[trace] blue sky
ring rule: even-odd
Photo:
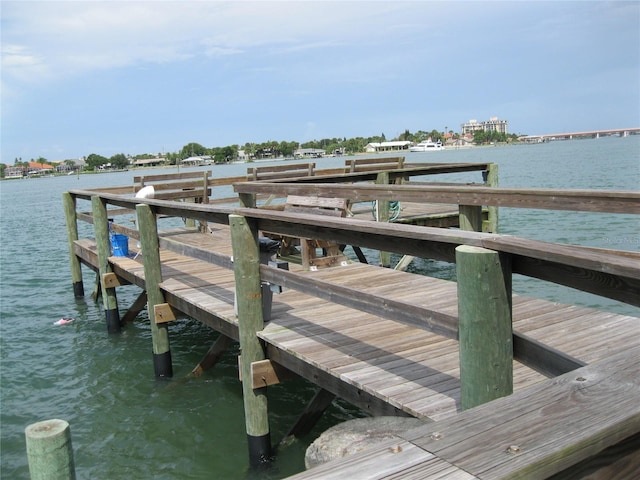
[[[460,124],[472,119],[486,120],[493,116],[508,120],[510,133],[532,134],[640,126],[640,2],[555,2],[301,1],[280,2],[154,1],[80,1],[60,2],[2,1],[1,161],[12,165],[17,156],[25,160],[41,156],[54,161],[97,153],[101,155],[171,152],[192,141],[210,147],[269,141],[305,141],[324,138],[385,135],[389,140],[406,130],[460,130]]]

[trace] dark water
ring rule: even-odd
[[[134,172],[7,181],[0,183],[0,243],[1,478],[28,479],[23,429],[31,423],[50,418],[61,418],[70,422],[78,479],[236,479],[281,478],[304,469],[303,455],[308,444],[327,427],[361,413],[344,403],[336,402],[309,436],[280,449],[272,471],[258,473],[248,471],[241,386],[237,378],[236,351],[227,353],[219,365],[199,378],[186,378],[213,341],[215,334],[195,321],[183,318],[170,327],[175,378],[160,382],[153,379],[150,333],[144,315],[118,335],[107,336],[101,303],[96,305],[89,297],[95,275],[84,269],[86,298],[76,301],[71,290],[65,224],[60,194],[68,189],[131,184]],[[495,162],[500,165],[500,186],[558,188],[638,189],[640,185],[640,136],[559,142],[549,144],[407,154],[407,161]],[[500,232],[544,240],[637,251],[640,247],[640,226],[638,216],[509,209],[500,209]],[[274,443],[282,437],[313,394],[315,387],[302,380],[269,388],[270,424]],[[637,308],[526,278],[515,278],[514,290],[518,293],[640,316]],[[450,279],[455,274],[451,265],[419,259],[412,269]],[[118,299],[123,311],[140,293],[134,286],[118,289]],[[213,166],[215,176],[242,175],[246,165]],[[69,314],[77,320],[67,326],[53,326],[54,321]],[[342,159],[317,160],[318,169],[344,163]],[[451,177],[447,180],[480,181],[479,173]],[[80,223],[81,236],[92,236],[91,226]]]

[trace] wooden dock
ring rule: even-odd
[[[459,381],[458,342],[424,330],[351,308],[344,307],[291,289],[274,296],[272,319],[258,335],[266,344],[269,358],[306,377],[325,376],[328,383],[354,390],[348,397],[366,392],[382,402],[415,417],[439,420],[456,414],[459,410]],[[639,318],[605,313],[590,309],[514,295],[513,329],[589,363],[605,359],[613,353],[624,352],[640,344]],[[239,339],[237,317],[234,311],[235,282],[232,270],[163,249],[161,253],[163,282],[162,287],[168,301],[178,309],[235,339]],[[357,292],[437,312],[452,319],[457,317],[456,283],[354,262],[346,266],[305,272],[293,265],[289,266],[296,275],[344,288],[357,285]],[[229,234],[221,227],[214,236],[196,233],[170,234],[172,241],[227,255],[231,266],[231,247]],[[127,257],[110,257],[110,263],[118,276],[144,289],[143,256],[135,259]],[[543,375],[514,360],[514,389],[519,390],[546,379]],[[95,241],[85,239],[77,242],[76,253],[95,270],[97,261]],[[577,336],[561,335],[572,331],[580,332]],[[136,252],[136,246],[131,241],[130,252]]]
[[[242,342],[242,369],[249,442],[269,442],[263,419],[253,421],[252,398],[266,395],[266,387],[297,374],[316,384],[331,399],[337,395],[373,415],[407,415],[430,421],[422,430],[406,433],[401,442],[301,474],[298,478],[340,478],[354,471],[371,475],[350,478],[432,478],[457,472],[459,478],[504,478],[548,464],[535,478],[545,478],[571,468],[582,468],[592,461],[639,466],[637,437],[640,431],[640,368],[637,360],[640,341],[640,318],[513,295],[510,306],[513,341],[512,373],[514,394],[462,412],[461,395],[465,382],[460,370],[461,347],[458,338],[459,297],[457,283],[351,261],[331,268],[306,270],[292,262],[286,270],[255,262],[255,275],[242,278],[284,287],[273,297],[269,322],[264,322],[260,298],[238,283],[239,256],[233,252],[238,230],[230,218],[246,219],[253,230],[307,238],[323,238],[347,245],[455,261],[455,246],[466,245],[500,252],[513,271],[598,293],[634,305],[640,305],[640,254],[556,245],[485,233],[373,222],[356,218],[337,218],[260,208],[233,207],[152,199],[137,199],[110,191],[72,191],[66,198],[72,265],[77,260],[98,272],[106,311],[117,286],[131,282],[147,293],[156,354],[166,359],[168,324],[175,315],[189,315],[221,333],[222,337]],[[107,256],[107,269],[103,265],[106,223],[100,226],[100,208],[108,204],[138,212],[139,230],[115,224],[111,228],[129,235],[129,257]],[[424,196],[437,187],[442,203],[474,194],[473,209],[512,202],[522,206],[527,194],[534,195],[536,208],[558,201],[560,192],[508,192],[493,188],[487,195],[503,195],[496,204],[462,187],[416,186]],[[171,215],[207,223],[206,234],[197,228],[173,228],[154,237],[159,260],[155,271],[152,245],[143,230],[145,208],[157,216]],[[361,187],[350,185],[353,196],[366,202],[373,198],[412,200],[418,195],[406,185]],[[601,199],[591,210],[640,212],[640,195],[627,192],[601,193]],[[252,207],[246,192],[264,193],[270,189],[300,194],[301,183],[251,182],[237,185],[241,201]],[[94,221],[97,238],[73,238],[75,219]],[[259,320],[252,337],[259,340],[257,358],[243,358],[252,355],[243,314]],[[570,427],[586,433],[575,441],[561,435],[567,426],[590,419],[599,417],[595,427]],[[344,186],[324,181],[303,187],[310,196],[325,187],[331,197]],[[92,200],[92,214],[75,211],[77,200]],[[511,425],[510,436],[497,439],[496,424]],[[133,318],[148,300],[142,297],[123,318]],[[518,422],[533,426],[517,437],[513,431]],[[576,392],[586,392],[587,386],[598,393],[576,401]],[[469,428],[476,428],[479,437],[462,438]],[[501,471],[505,458],[519,460]],[[571,453],[549,462],[570,445]],[[151,301],[156,283],[160,300]],[[472,451],[471,460],[457,452]],[[576,198],[575,192],[564,192],[565,198]],[[537,454],[527,451],[534,440]],[[483,441],[481,431],[493,431]],[[507,448],[519,448],[503,458]],[[136,240],[142,240],[141,255]],[[524,407],[533,401],[536,408]]]

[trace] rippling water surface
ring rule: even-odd
[[[237,378],[236,351],[227,353],[219,365],[198,378],[186,378],[213,341],[216,335],[195,321],[183,318],[170,327],[175,378],[158,382],[153,377],[150,334],[144,314],[120,334],[107,336],[102,307],[90,299],[94,274],[84,269],[86,298],[77,300],[73,296],[69,271],[66,234],[61,195],[67,189],[130,184],[135,172],[5,181],[0,183],[0,248],[1,478],[28,479],[23,429],[31,423],[50,418],[61,418],[70,422],[78,479],[236,479],[281,478],[304,469],[303,455],[308,444],[327,427],[361,413],[344,403],[336,402],[309,436],[280,449],[272,471],[257,473],[248,471],[241,386]],[[544,144],[407,154],[407,161],[495,162],[500,165],[500,186],[554,188],[638,189],[640,185],[640,136],[559,142]],[[638,216],[510,209],[500,210],[500,232],[543,240],[637,251],[640,247],[640,226]],[[284,435],[315,391],[313,385],[301,380],[269,388],[270,423],[274,442]],[[639,316],[637,308],[530,279],[514,278],[514,289],[517,293]],[[429,260],[417,260],[411,269],[444,278],[454,278],[456,272],[450,265]],[[135,286],[118,289],[118,301],[123,311],[140,293]],[[243,175],[247,165],[213,166],[215,176]],[[431,180],[480,181],[478,173],[440,177]],[[317,159],[318,169],[343,164],[344,159]],[[75,323],[55,327],[53,323],[66,314],[75,318]],[[80,223],[81,236],[92,236],[90,225]]]

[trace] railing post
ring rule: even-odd
[[[147,306],[151,329],[154,367],[154,373],[157,378],[172,377],[173,373],[168,330],[166,323],[156,323],[155,306],[165,303],[165,299],[160,287],[162,277],[156,217],[150,206],[145,204],[137,204],[136,208],[145,278],[145,287],[147,294]]]
[[[256,206],[256,196],[255,194],[247,193],[239,193],[238,198],[239,196],[239,203],[241,207],[250,208],[255,208]]]
[[[483,226],[482,231],[490,233],[498,233],[499,225],[498,226],[499,210],[498,206],[488,206],[488,217],[487,221],[483,222]],[[489,187],[499,187],[499,182],[498,175],[499,169],[499,165],[495,163],[489,163],[485,176],[485,184]]]
[[[76,479],[70,429],[67,421],[57,419],[53,419],[35,423],[27,426],[25,430],[26,446],[30,476],[31,480],[72,480]]]
[[[481,232],[482,230],[483,221],[482,218],[482,206],[470,205],[459,205],[459,227],[461,230]]]
[[[461,397],[461,407],[465,410],[501,397],[510,395],[513,391],[512,295],[511,280],[511,267],[509,257],[484,248],[462,245],[456,248],[459,330]]]
[[[92,196],[92,211],[96,241],[98,264],[98,273],[104,306],[107,329],[109,333],[119,333],[121,325],[115,287],[106,288],[104,280],[105,273],[111,273],[111,268],[108,261],[110,254],[110,246],[109,229],[106,204],[98,195]]]
[[[381,222],[388,222],[389,218],[389,200],[378,200],[377,204],[376,221]],[[390,267],[391,263],[391,256],[389,252],[385,252],[381,251],[379,255],[380,255],[380,265],[384,267]],[[384,185],[389,184],[389,173],[385,171],[377,174],[376,184],[382,184]]]
[[[84,297],[84,290],[81,266],[80,262],[74,251],[74,243],[78,238],[78,234],[75,197],[66,191],[63,195],[63,206],[65,214],[68,237],[68,241],[70,260],[70,266],[74,296],[78,298]]]
[[[250,465],[254,467],[267,464],[271,461],[271,444],[268,417],[267,392],[266,387],[252,388],[251,363],[265,359],[264,350],[256,333],[264,328],[259,267],[259,247],[257,230],[248,223],[245,217],[237,215],[229,215],[233,251],[240,347],[242,355],[240,368],[243,387],[243,394]]]
[[[195,228],[196,224],[196,220],[194,218],[186,217],[185,220],[185,227],[188,228]],[[196,198],[185,198],[184,201],[186,203],[194,203],[196,202]]]

